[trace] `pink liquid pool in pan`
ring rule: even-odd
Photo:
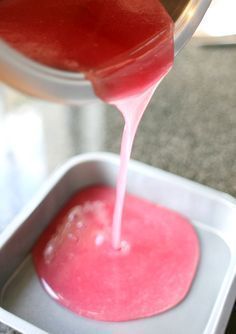
[[[195,231],[187,219],[175,212],[151,203],[143,199],[127,194],[124,209],[121,248],[117,251],[111,245],[112,220],[115,198],[115,189],[104,186],[94,186],[82,190],[75,195],[71,199],[54,219],[52,223],[44,233],[33,250],[33,258],[38,274],[46,289],[53,298],[63,305],[80,315],[100,320],[113,321],[121,321],[150,316],[165,311],[179,303],[186,295],[191,285],[197,266],[199,255],[199,244]]]

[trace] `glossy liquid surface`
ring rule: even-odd
[[[94,186],[82,190],[73,196],[57,216],[40,239],[33,251],[33,257],[37,271],[46,289],[53,298],[63,305],[80,315],[96,319],[110,321],[121,321],[154,315],[164,311],[176,305],[184,298],[190,287],[197,266],[199,254],[199,244],[195,231],[187,219],[177,213],[149,202],[143,199],[127,194],[124,210],[121,249],[117,251],[111,246],[112,219],[115,197],[115,189],[104,186]]]

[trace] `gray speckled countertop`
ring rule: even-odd
[[[193,40],[177,58],[173,69],[166,79],[162,82],[151,102],[140,126],[135,142],[133,153],[133,158],[183,176],[236,196],[236,51],[236,47],[212,48],[198,48]],[[0,191],[7,193],[0,205],[0,231],[6,225],[21,208],[33,195],[51,172],[59,165],[71,156],[82,152],[100,150],[118,152],[120,140],[122,121],[121,116],[110,107],[106,107],[101,104],[80,108],[66,108],[35,100],[29,99],[3,89],[3,105],[0,109],[0,125],[9,130],[5,134],[5,149],[0,150],[0,157],[3,167],[0,173]],[[231,324],[227,331],[228,334],[236,334],[236,313],[231,320]],[[31,141],[21,139],[31,135],[30,129],[33,125],[35,140]],[[33,162],[36,158],[38,168],[37,176],[31,172],[34,167]],[[0,324],[0,333],[14,333],[10,330],[4,329]],[[14,132],[14,122],[19,124],[18,131]],[[17,135],[21,140],[18,146],[14,144],[17,140]],[[91,133],[84,131],[86,123]],[[32,154],[32,160],[27,159],[28,154]],[[23,126],[27,119],[27,127]],[[11,181],[14,174],[14,182]]]

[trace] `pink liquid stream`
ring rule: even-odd
[[[155,90],[158,83],[153,85],[153,86],[143,93],[135,97],[129,97],[124,100],[116,101],[115,105],[121,112],[124,118],[125,124],[122,137],[120,156],[120,164],[116,188],[116,197],[113,217],[112,234],[112,245],[114,249],[119,249],[121,244],[122,224],[122,216],[124,205],[126,189],[127,181],[128,170],[128,166],[131,154],[134,139],[138,127],[144,112]]]

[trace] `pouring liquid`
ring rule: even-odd
[[[128,320],[160,313],[175,305],[183,299],[189,288],[195,273],[199,255],[199,245],[195,232],[186,219],[169,210],[158,207],[141,199],[130,196],[125,197],[128,164],[136,131],[146,107],[156,87],[172,66],[174,54],[173,47],[173,22],[158,0],[92,0],[62,0],[58,1],[46,0],[35,2],[28,0],[2,0],[0,4],[0,35],[18,50],[35,60],[56,68],[74,71],[82,71],[91,82],[97,95],[105,101],[116,106],[123,115],[125,123],[121,146],[121,162],[117,183],[116,196],[111,188],[102,187],[88,188],[76,195],[67,205],[40,239],[33,252],[35,267],[44,286],[53,298],[76,313],[96,319],[112,321]]]

